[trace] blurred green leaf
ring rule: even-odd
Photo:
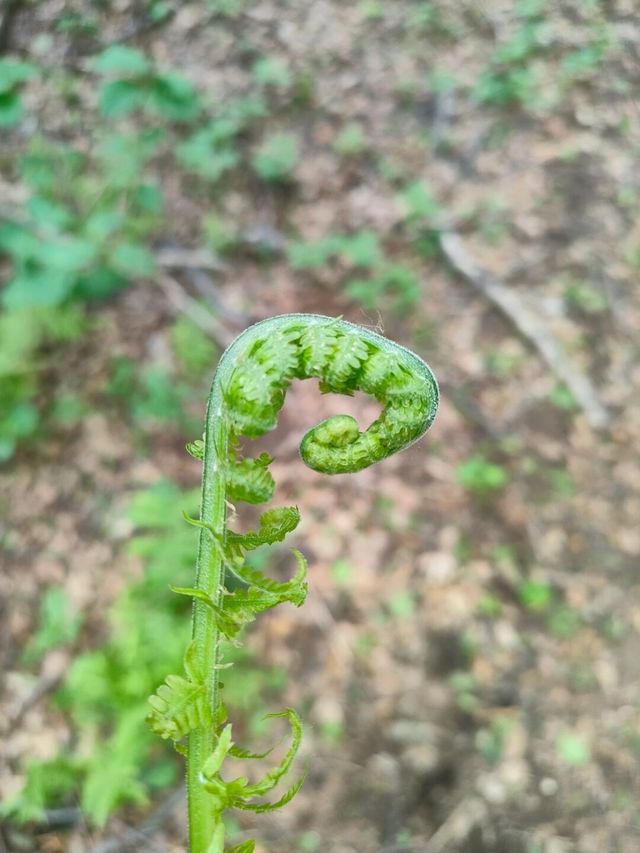
[[[366,146],[366,139],[362,124],[353,122],[346,125],[334,140],[333,145],[334,150],[340,155],[344,157],[353,157],[362,152]]]
[[[8,128],[14,126],[21,120],[24,112],[21,98],[17,92],[0,93],[0,128]]]
[[[188,171],[201,175],[212,182],[217,182],[225,172],[235,167],[239,161],[239,153],[226,142],[222,143],[216,139],[215,125],[198,131],[177,147],[176,151],[178,158],[184,167]]]
[[[2,294],[2,301],[6,308],[14,310],[39,306],[58,306],[65,301],[73,289],[74,285],[74,277],[63,270],[49,270],[31,267],[19,272],[9,281]]]
[[[331,235],[323,239],[314,241],[292,241],[287,248],[289,262],[294,269],[310,269],[322,267],[334,255],[339,251],[341,244],[341,237]]]
[[[175,352],[187,375],[198,377],[213,374],[218,353],[218,349],[209,336],[198,326],[182,314],[171,328],[171,341]]]
[[[491,462],[481,454],[475,454],[458,466],[456,473],[457,480],[466,488],[473,492],[483,494],[494,492],[504,487],[507,481],[507,473],[503,467]]]
[[[32,63],[27,62],[10,58],[0,59],[0,95],[10,92],[18,85],[24,82],[38,72],[38,67]]]
[[[40,604],[40,626],[25,648],[24,657],[26,663],[32,664],[41,659],[45,652],[52,648],[68,644],[75,640],[81,625],[81,616],[74,609],[66,591],[62,587],[52,586],[45,591]]]
[[[116,270],[125,275],[132,277],[140,277],[152,275],[155,270],[155,261],[153,255],[147,247],[141,244],[134,243],[127,241],[120,241],[111,254],[111,262]]]
[[[550,606],[553,601],[554,595],[553,589],[550,584],[543,582],[539,582],[532,580],[526,580],[520,586],[518,591],[520,599],[527,609],[538,612],[546,610]]]
[[[152,67],[151,61],[136,49],[123,45],[110,45],[109,47],[91,61],[92,68],[101,74],[114,73],[132,76],[144,75],[150,71]]]
[[[252,161],[254,168],[259,176],[266,181],[280,182],[289,179],[298,161],[298,139],[291,133],[277,133],[266,138],[254,156]]]
[[[432,194],[425,182],[417,180],[406,185],[399,195],[398,200],[401,205],[405,210],[408,220],[422,220],[429,222],[436,220],[441,211],[440,206]]]
[[[339,251],[354,267],[372,267],[379,263],[382,259],[382,252],[377,235],[373,231],[362,230],[350,235],[342,237],[339,243]]]
[[[146,88],[140,86],[137,81],[117,80],[104,84],[101,88],[99,94],[99,107],[103,116],[108,119],[114,119],[123,117],[138,108],[144,106],[148,96]]]
[[[69,226],[73,220],[73,216],[70,210],[64,205],[53,201],[43,196],[33,196],[27,201],[26,208],[34,224],[56,230],[61,230]]]
[[[261,86],[274,86],[282,88],[288,87],[291,83],[291,75],[286,65],[281,59],[273,57],[262,57],[255,62],[252,68],[252,74],[256,83]]]
[[[187,122],[193,120],[198,114],[200,110],[200,100],[196,91],[190,82],[178,74],[166,73],[157,76],[149,86],[150,104],[156,113],[174,121]]]
[[[580,767],[586,765],[590,760],[590,752],[587,744],[582,737],[573,732],[564,732],[558,736],[556,744],[559,757],[566,763],[575,767]]]

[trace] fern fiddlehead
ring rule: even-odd
[[[294,379],[319,378],[321,391],[350,395],[359,390],[371,395],[384,405],[381,415],[362,433],[353,417],[343,415],[329,418],[310,430],[302,440],[299,451],[304,462],[313,469],[328,474],[356,472],[412,444],[431,426],[438,406],[438,385],[428,366],[417,355],[375,333],[345,321],[317,315],[291,314],[268,319],[247,329],[227,349],[220,360],[208,401],[204,439],[188,446],[189,453],[204,460],[200,520],[186,519],[200,528],[195,588],[173,588],[176,592],[194,597],[192,642],[185,656],[185,676],[170,675],[151,700],[150,725],[160,736],[178,741],[186,737],[190,853],[224,853],[223,810],[232,807],[263,811],[279,807],[293,797],[302,783],[300,779],[275,803],[253,802],[268,793],[289,769],[302,735],[299,719],[293,710],[284,712],[292,728],[292,744],[281,764],[253,786],[243,777],[226,782],[219,773],[226,754],[241,758],[259,757],[234,747],[219,695],[218,671],[221,667],[221,637],[233,640],[242,626],[260,612],[286,600],[301,605],[306,595],[306,563],[301,553],[294,551],[299,568],[289,582],[278,583],[247,565],[245,555],[256,547],[282,540],[299,522],[297,507],[272,508],[261,516],[259,529],[242,535],[226,528],[226,500],[243,500],[253,504],[270,500],[274,490],[267,453],[255,459],[239,459],[238,437],[257,437],[274,428],[288,388]],[[234,853],[251,853],[254,842],[244,842]],[[233,592],[225,586],[226,575],[236,576]]]

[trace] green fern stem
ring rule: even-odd
[[[216,448],[227,448],[229,441],[228,421],[222,414],[221,372],[219,367],[213,382],[207,405],[205,428],[205,450],[203,463],[201,503],[201,519],[222,539],[224,535],[226,512],[226,495],[224,467]],[[198,726],[189,733],[187,759],[187,791],[190,853],[203,853],[208,849],[220,820],[208,803],[209,796],[202,784],[200,774],[205,762],[214,749],[216,734],[215,726]],[[211,608],[202,601],[194,597],[192,624],[193,653],[198,671],[205,674],[205,705],[211,709],[211,721],[217,720],[219,706],[218,667],[221,652],[220,633],[216,625]],[[196,568],[196,588],[202,591],[219,605],[222,592],[222,555],[209,531],[202,528],[200,532]]]
[[[300,606],[306,593],[304,557],[295,551],[299,569],[292,581],[279,584],[244,563],[245,553],[260,545],[281,541],[300,519],[296,507],[268,510],[261,518],[259,530],[240,535],[226,528],[226,500],[240,500],[259,503],[270,499],[274,488],[266,454],[254,460],[238,458],[237,440],[240,436],[257,437],[274,428],[288,388],[293,379],[319,378],[321,391],[350,395],[363,390],[384,405],[381,415],[362,433],[351,416],[337,416],[323,421],[305,435],[299,448],[303,460],[311,469],[330,474],[356,472],[410,445],[424,434],[434,419],[438,404],[438,386],[430,369],[417,355],[377,334],[342,320],[316,315],[291,315],[270,318],[249,328],[234,341],[221,357],[208,401],[204,444],[201,510],[199,543],[195,589],[175,589],[194,598],[192,643],[185,658],[186,678],[172,675],[151,699],[150,723],[156,732],[177,741],[188,734],[187,768],[190,853],[224,853],[223,810],[233,807],[263,812],[280,807],[295,795],[302,782],[301,778],[275,803],[254,803],[251,799],[266,795],[288,771],[301,739],[300,721],[292,709],[285,712],[293,731],[293,743],[281,765],[252,786],[244,777],[226,782],[218,773],[227,753],[246,759],[253,755],[234,746],[221,709],[218,684],[222,637],[232,640],[241,627],[258,613],[286,600]],[[225,589],[225,572],[233,572],[243,585],[241,591]],[[251,841],[236,849],[248,853],[254,848]],[[200,457],[202,447],[189,450]]]

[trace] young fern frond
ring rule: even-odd
[[[257,813],[275,810],[293,798],[304,782],[304,775],[297,780],[276,803],[253,803],[253,798],[266,796],[289,771],[300,746],[302,737],[302,725],[299,717],[293,709],[287,709],[283,712],[267,715],[265,719],[281,717],[287,717],[292,730],[292,742],[281,762],[258,782],[251,785],[245,777],[239,777],[227,783],[220,775],[220,770],[225,758],[228,754],[243,758],[254,758],[252,754],[236,749],[231,739],[231,725],[227,724],[221,731],[215,748],[202,770],[202,785],[211,795],[211,804],[221,814],[228,808],[236,808],[253,811]]]
[[[253,460],[238,457],[239,437],[257,437],[274,428],[289,385],[295,379],[318,378],[321,391],[350,395],[362,390],[383,404],[382,414],[362,433],[354,418],[344,415],[329,418],[310,430],[302,440],[299,451],[304,462],[315,471],[331,474],[356,472],[418,441],[434,420],[438,404],[438,385],[429,368],[417,355],[377,334],[337,318],[295,314],[268,319],[244,331],[222,355],[209,396],[204,439],[188,444],[188,453],[204,462],[200,519],[185,518],[200,529],[195,587],[176,587],[173,591],[193,597],[193,641],[185,659],[186,676],[169,676],[151,700],[150,724],[161,736],[178,739],[188,735],[187,769],[190,853],[224,853],[223,812],[230,807],[261,812],[281,807],[297,793],[305,777],[298,779],[275,803],[253,802],[271,791],[289,771],[301,741],[302,728],[297,714],[292,709],[272,716],[287,716],[292,729],[292,743],[280,765],[252,786],[243,776],[226,782],[220,772],[227,755],[243,758],[263,758],[267,753],[255,754],[234,746],[220,699],[217,671],[221,668],[221,636],[234,641],[241,628],[259,613],[285,601],[301,606],[306,595],[306,560],[294,549],[298,570],[292,579],[285,582],[274,581],[246,563],[247,552],[280,541],[297,526],[300,517],[296,507],[275,508],[262,514],[258,529],[242,534],[226,528],[227,501],[263,502],[271,499],[275,486],[268,467],[272,460],[266,453]],[[252,853],[255,842],[246,841],[226,853]]]
[[[275,487],[275,483],[271,474],[268,470],[268,466],[272,461],[268,454],[264,453],[255,459],[244,459],[236,462],[232,460],[225,470],[225,475],[228,498],[234,501],[242,501],[252,504],[264,503],[272,498]]]
[[[169,675],[153,696],[148,699],[153,710],[147,715],[147,721],[153,731],[161,737],[177,742],[198,727],[209,727],[213,725],[212,709],[207,700],[206,680],[203,673],[199,672],[194,657],[194,644],[191,643],[185,655],[184,665],[187,678],[175,675]]]
[[[270,545],[284,540],[287,534],[294,531],[300,522],[300,515],[297,507],[280,507],[269,510],[260,515],[258,530],[240,534],[227,530],[225,537],[225,552],[230,555],[240,556],[243,551],[250,551],[266,544]]]

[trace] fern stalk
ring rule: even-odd
[[[205,425],[205,450],[203,462],[201,505],[201,519],[223,540],[226,512],[226,495],[224,474],[216,448],[225,448],[229,442],[227,420],[221,416],[222,402],[220,371],[217,371],[208,400]],[[209,796],[201,782],[200,775],[203,765],[213,751],[216,735],[215,726],[201,727],[189,732],[187,758],[187,788],[190,852],[197,853],[207,850],[215,831],[216,816],[208,803]],[[195,657],[198,670],[209,675],[205,680],[205,700],[214,722],[218,717],[218,665],[220,658],[220,633],[216,625],[211,608],[202,601],[194,597],[192,625],[192,637]],[[201,528],[196,566],[196,588],[202,591],[219,605],[222,589],[222,554],[207,529]]]
[[[300,519],[297,507],[272,508],[261,515],[259,529],[241,535],[226,527],[226,500],[269,501],[275,485],[268,471],[269,457],[239,459],[236,440],[241,436],[256,437],[274,428],[291,380],[318,377],[321,391],[351,395],[360,389],[383,403],[382,415],[362,433],[351,416],[335,416],[320,423],[303,437],[300,447],[301,458],[311,469],[330,474],[356,472],[414,443],[430,426],[438,409],[438,385],[428,366],[415,354],[377,334],[344,321],[316,315],[293,315],[271,318],[247,329],[231,344],[220,360],[208,401],[204,441],[187,446],[191,454],[204,460],[200,520],[186,519],[200,528],[195,588],[173,588],[194,598],[192,641],[185,655],[185,676],[170,675],[151,698],[150,726],[161,736],[179,742],[186,737],[190,853],[224,853],[224,810],[235,808],[264,812],[284,806],[302,786],[301,777],[275,802],[255,802],[270,792],[289,771],[301,741],[302,727],[296,712],[290,709],[272,716],[286,716],[292,731],[292,743],[281,763],[253,785],[244,777],[226,781],[220,772],[226,756],[253,760],[265,757],[236,747],[220,701],[218,682],[222,639],[234,640],[240,629],[258,613],[287,601],[300,607],[306,595],[306,560],[294,549],[298,570],[290,582],[277,582],[251,567],[245,555],[258,546],[282,541]],[[255,842],[248,841],[226,853],[252,853]],[[236,576],[233,590],[224,586],[227,573]]]

